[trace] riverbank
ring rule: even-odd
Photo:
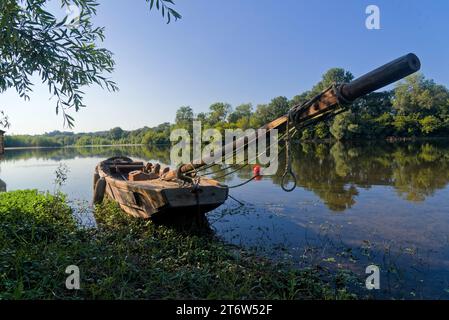
[[[420,137],[410,136],[412,137],[389,136],[387,137],[372,139],[362,139],[364,138],[349,139],[340,141],[334,138],[328,138],[320,139],[316,138],[310,139],[303,139],[296,137],[291,140],[297,143],[323,143],[332,144],[341,142],[349,144],[354,143],[375,143],[379,142],[384,143],[412,142],[433,141],[449,141],[449,136]],[[12,150],[24,150],[67,149],[90,148],[115,147],[162,147],[171,148],[171,143],[161,143],[149,144],[137,143],[135,144],[105,144],[83,145],[73,145],[51,146],[25,146],[21,147],[17,146],[13,146],[5,147],[5,151]]]
[[[19,150],[38,149],[59,149],[70,148],[74,149],[79,148],[88,148],[109,147],[128,147],[143,146],[143,144],[109,144],[104,145],[76,145],[56,146],[47,146],[49,147],[41,146],[17,147],[6,147],[5,150]]]
[[[319,267],[312,267],[299,270],[290,265],[272,262],[237,247],[227,245],[210,235],[193,235],[154,225],[150,222],[128,218],[114,203],[107,203],[96,208],[95,212],[98,228],[81,228],[75,219],[63,195],[46,194],[35,191],[15,191],[0,194],[0,252],[2,264],[0,264],[0,299],[350,299],[355,297],[348,288],[352,279],[344,272],[330,273]],[[65,271],[71,264],[80,268],[80,290],[66,290],[65,282],[68,275]]]
[[[333,138],[317,139],[294,139],[295,142],[300,143],[328,144],[343,143],[349,144],[366,143],[378,143],[376,142],[385,143],[412,142],[417,142],[448,141],[449,137],[445,136],[427,137],[407,137],[387,136],[389,137],[374,139],[363,139],[359,138],[357,139],[338,140]]]

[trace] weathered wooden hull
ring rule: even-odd
[[[120,179],[108,173],[105,167],[101,162],[96,169],[97,178],[93,180],[96,187],[99,179],[104,179],[105,185],[104,192],[107,197],[117,202],[124,211],[132,216],[146,219],[151,218],[155,220],[178,220],[183,218],[187,218],[206,213],[216,208],[225,202],[228,196],[228,188],[220,186],[216,181],[208,179],[201,180],[198,188],[194,189],[189,186],[180,186],[177,182],[171,181],[163,181],[159,179],[147,181],[140,181],[136,182]]]
[[[118,202],[123,210],[134,217],[149,218],[156,215],[171,215],[195,213],[205,213],[214,209],[223,204],[227,197],[227,189],[224,189],[211,186],[204,186],[194,194],[190,188],[151,189],[143,188],[140,184],[136,183],[121,181],[112,178],[106,177],[106,193],[108,197]]]

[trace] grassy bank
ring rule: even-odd
[[[347,289],[349,279],[345,273],[328,273],[317,267],[300,270],[295,269],[288,265],[274,263],[246,252],[239,248],[228,246],[212,236],[187,234],[139,220],[128,218],[114,203],[106,203],[96,208],[97,229],[87,229],[79,227],[63,195],[46,194],[35,191],[17,191],[0,194],[0,299],[200,299],[346,299],[355,297]],[[73,291],[65,289],[66,276],[65,271],[70,264],[80,267],[81,289]]]

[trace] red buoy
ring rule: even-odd
[[[256,178],[257,177],[261,176],[261,167],[259,165],[255,165],[253,169],[253,174]]]

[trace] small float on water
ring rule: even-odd
[[[113,157],[99,163],[95,169],[94,178],[94,204],[102,203],[105,196],[117,202],[124,211],[134,217],[157,220],[175,220],[204,214],[216,208],[224,203],[228,196],[228,189],[212,179],[205,178],[195,181],[186,181],[184,177],[180,177],[177,171],[167,169],[161,170],[160,165],[148,163],[138,162],[126,157]]]

